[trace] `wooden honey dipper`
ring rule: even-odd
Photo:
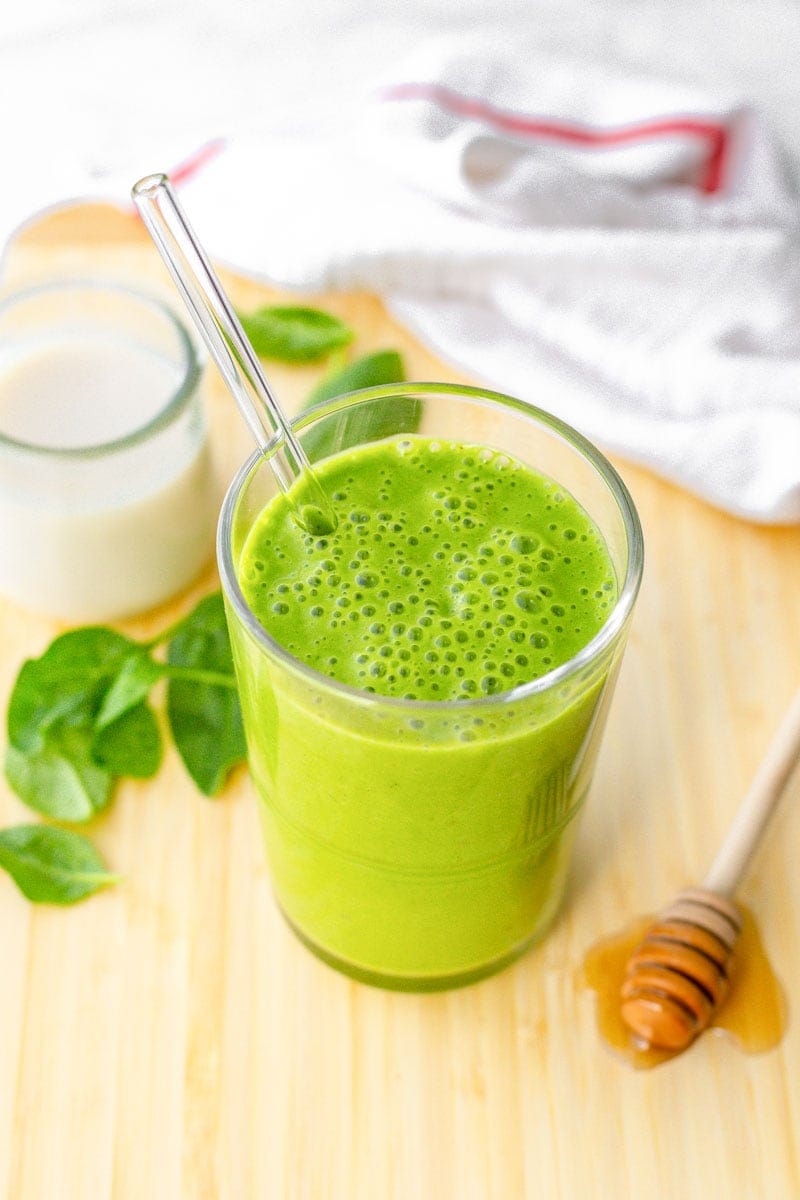
[[[711,867],[701,886],[683,891],[658,917],[630,958],[621,992],[621,1016],[636,1037],[651,1047],[677,1051],[685,1048],[708,1024],[727,993],[733,950],[741,928],[742,916],[732,899],[800,754],[800,692],[788,710],[759,767]]]

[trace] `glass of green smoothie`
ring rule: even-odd
[[[633,503],[620,477],[600,452],[564,423],[529,404],[483,390],[439,383],[383,386],[340,398],[303,414],[294,426],[337,512],[338,528],[320,537],[300,529],[260,452],[243,465],[228,491],[219,525],[218,554],[253,775],[276,899],[294,931],[320,958],[358,980],[400,990],[434,990],[474,982],[511,962],[548,929],[561,901],[579,812],[586,797],[642,571],[643,539]]]

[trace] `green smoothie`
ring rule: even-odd
[[[328,458],[316,468],[340,520],[335,532],[319,538],[299,529],[283,496],[269,503],[254,523],[238,563],[238,579],[249,609],[286,654],[266,659],[245,629],[231,621],[252,768],[259,793],[269,858],[278,901],[295,929],[321,956],[360,978],[397,987],[438,987],[475,979],[516,956],[551,920],[562,891],[576,815],[589,785],[610,657],[594,662],[556,688],[506,695],[572,659],[596,635],[616,602],[617,582],[606,544],[584,510],[556,483],[503,454],[485,448],[414,436],[371,444]]]

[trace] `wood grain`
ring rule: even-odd
[[[567,905],[551,937],[506,973],[460,992],[433,996],[393,995],[352,983],[314,960],[287,931],[271,900],[249,778],[241,770],[221,800],[207,802],[192,791],[173,753],[155,782],[127,785],[90,832],[126,883],[68,911],[30,906],[0,877],[0,1190],[1,1200],[244,1200],[322,1200],[675,1198],[786,1199],[800,1195],[800,1031],[794,1019],[778,1051],[746,1058],[725,1041],[706,1036],[685,1056],[648,1074],[633,1074],[597,1042],[591,995],[578,988],[580,962],[590,944],[702,877],[800,675],[800,531],[761,528],[736,521],[628,464],[619,464],[642,516],[647,546],[646,577],[590,803],[581,827]],[[165,274],[134,220],[98,206],[58,214],[23,234],[5,258],[2,288],[60,275],[96,273],[167,289]],[[796,1007],[800,974],[800,814],[796,786],[790,789],[742,891]],[[399,345],[415,378],[458,378],[392,322],[373,296],[314,296],[358,328],[358,351]],[[0,606],[0,696],[6,697],[22,658],[41,652],[58,627],[6,604]],[[219,479],[226,480],[250,446],[230,403],[215,383],[212,418]],[[188,596],[124,627],[143,635],[189,607],[216,579],[211,569]],[[282,395],[298,402],[319,371],[277,367],[271,372]],[[226,276],[236,301],[246,306],[276,293]],[[0,783],[0,825],[26,820],[28,813]]]

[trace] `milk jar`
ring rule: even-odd
[[[211,557],[216,510],[203,399],[203,364],[193,340],[172,311],[156,299],[113,285],[91,281],[54,284],[17,294],[0,303],[0,592],[23,606],[76,624],[124,617],[154,607],[190,584]]]

